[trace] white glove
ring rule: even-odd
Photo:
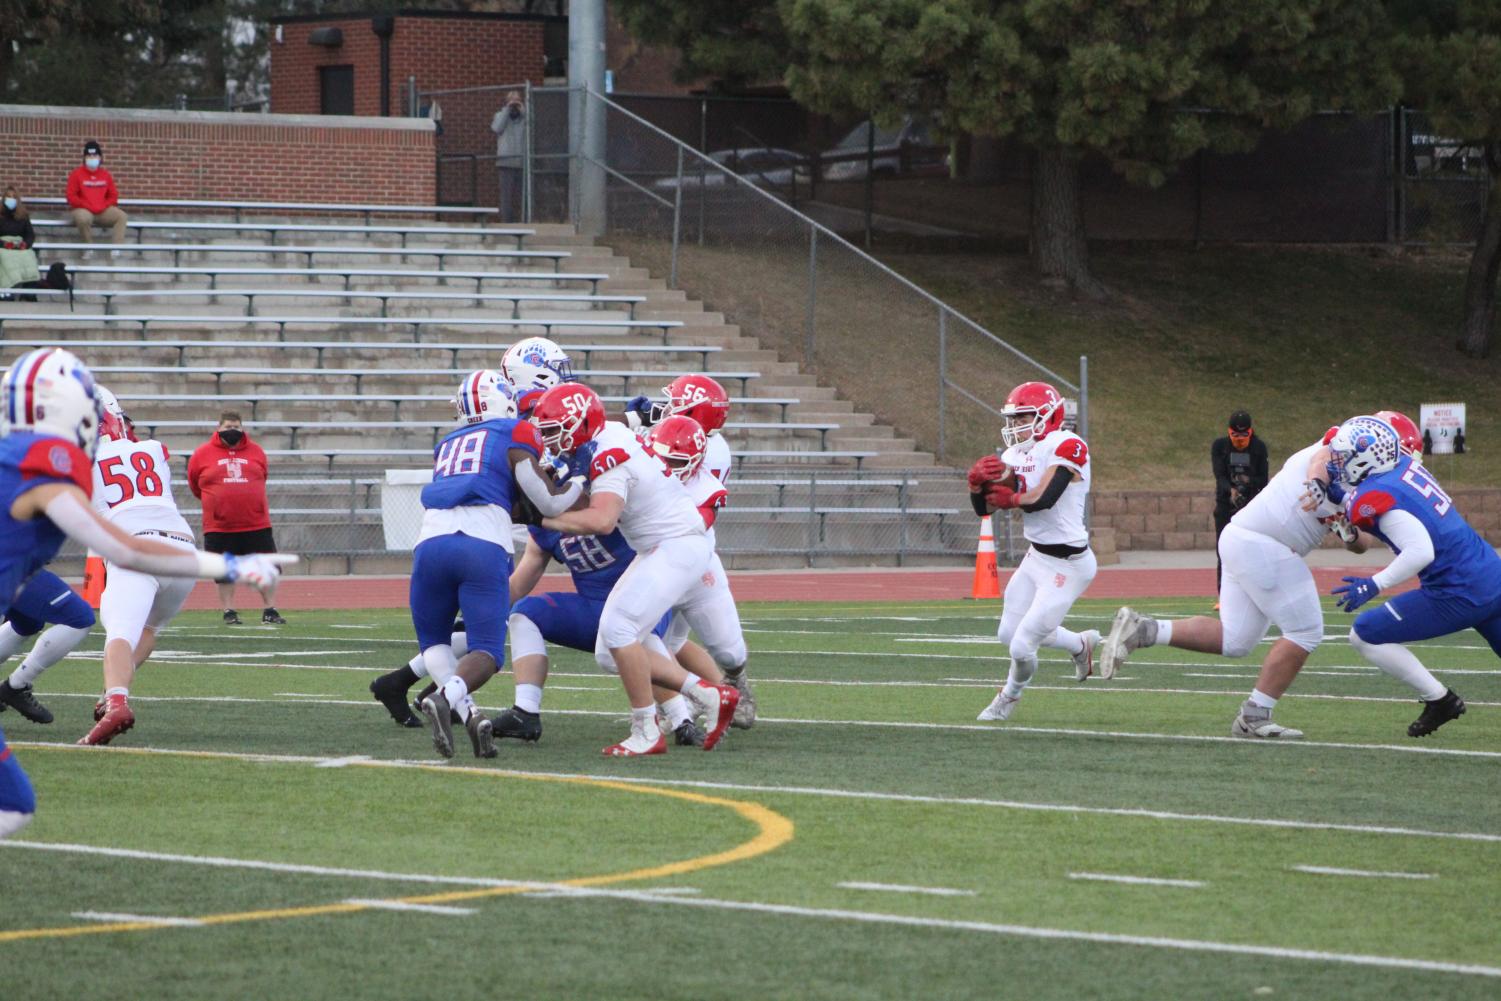
[[[1347,544],[1356,542],[1359,536],[1359,530],[1342,516],[1331,522],[1331,531]]]
[[[230,582],[245,583],[267,596],[274,592],[282,566],[294,564],[300,559],[296,555],[271,553],[242,556],[225,555],[227,571],[225,579]]]

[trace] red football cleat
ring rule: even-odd
[[[736,707],[740,700],[740,693],[735,687],[728,685],[711,685],[706,682],[700,684],[694,695],[694,701],[705,716],[703,750],[708,751],[714,748],[732,721]]]
[[[665,736],[659,729],[654,743],[649,741],[642,734],[634,733],[624,741],[606,748],[602,750],[602,755],[610,757],[622,757],[664,754],[668,751]]]
[[[131,729],[136,721],[124,695],[111,695],[103,704],[103,708],[96,706],[96,724],[84,737],[76,742],[80,745],[106,745],[115,737]]]

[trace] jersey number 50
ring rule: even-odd
[[[144,452],[134,452],[129,455],[130,463],[136,474],[134,480],[120,469],[126,458],[114,455],[99,462],[99,470],[104,484],[119,487],[121,492],[120,499],[108,503],[111,508],[137,497],[161,497],[163,492],[162,480],[156,471],[152,457]]]

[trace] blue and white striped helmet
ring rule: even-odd
[[[1369,476],[1393,470],[1402,455],[1399,436],[1391,425],[1375,417],[1362,415],[1352,418],[1343,423],[1330,441],[1331,467],[1338,472],[1342,481],[1349,486],[1356,486]]]
[[[462,380],[455,402],[460,424],[471,424],[483,421],[516,417],[518,412],[512,389],[497,370],[483,369],[471,373]]]
[[[0,393],[0,415],[3,419],[3,433],[22,430],[57,436],[74,443],[91,457],[97,441],[100,422],[100,405],[93,376],[87,367],[71,352],[58,348],[41,348],[22,355],[6,371]]]

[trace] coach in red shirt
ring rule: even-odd
[[[188,465],[188,484],[194,496],[202,500],[203,542],[206,551],[239,555],[276,552],[269,514],[266,486],[268,464],[264,451],[248,437],[238,412],[223,411],[218,428],[209,440],[194,451]],[[234,606],[234,583],[220,582],[218,586],[225,625],[242,624]],[[266,596],[262,623],[281,624],[285,622]]]
[[[119,193],[112,175],[102,165],[102,150],[97,141],[89,140],[85,145],[83,163],[71,172],[67,180],[66,197],[72,218],[84,243],[92,242],[92,228],[96,225],[111,227],[113,243],[124,243],[128,218],[118,204]]]

